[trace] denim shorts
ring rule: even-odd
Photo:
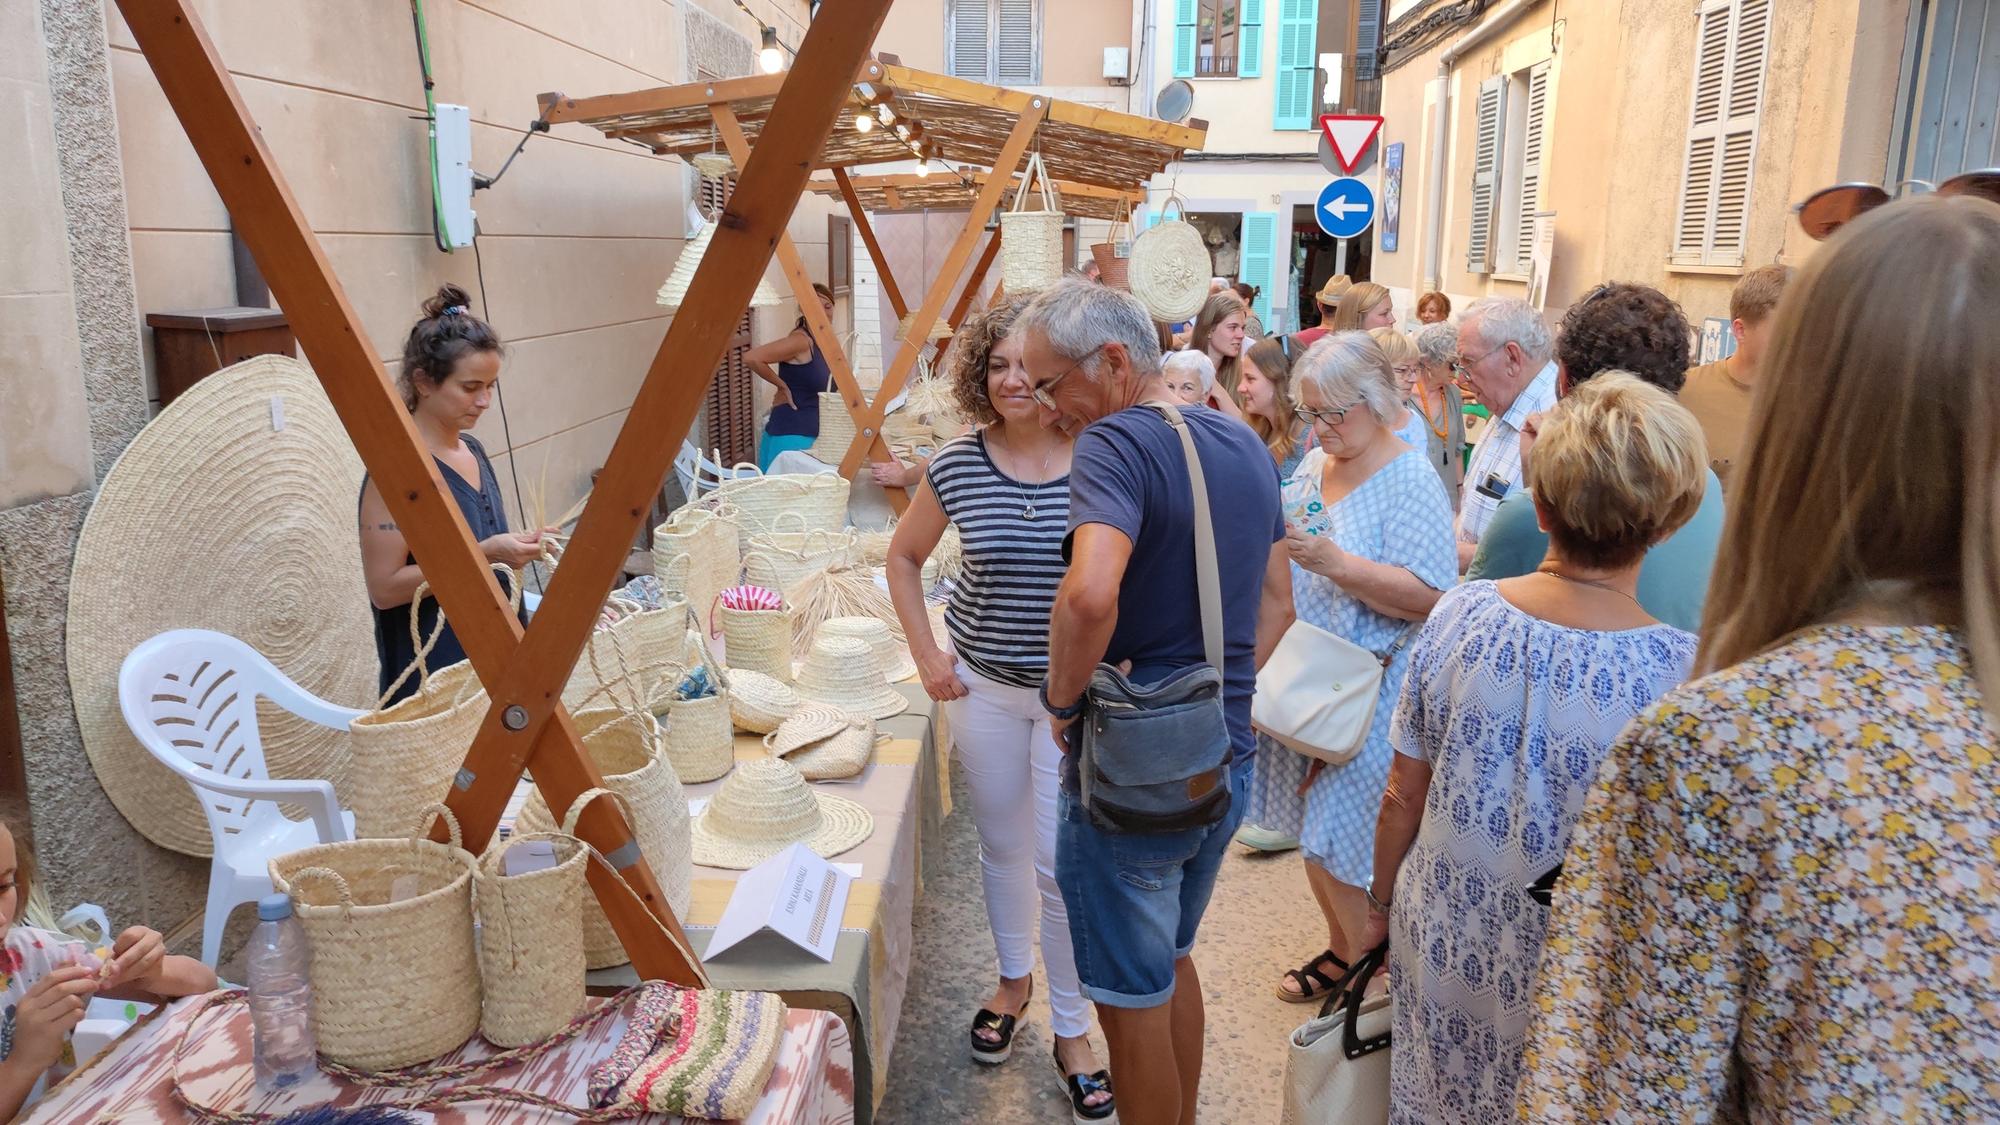
[[[1230,767],[1231,808],[1227,815],[1215,825],[1156,835],[1112,834],[1096,829],[1068,784],[1059,793],[1055,876],[1067,907],[1071,938],[1083,992],[1094,1002],[1120,1008],[1148,1008],[1164,1003],[1173,995],[1176,961],[1190,953],[1228,844],[1241,820],[1251,769],[1250,759],[1241,760]]]

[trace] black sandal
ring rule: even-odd
[[[1336,973],[1346,974],[1349,964],[1338,957],[1329,949],[1296,970],[1287,970],[1282,976],[1296,982],[1300,991],[1293,993],[1283,988],[1282,983],[1273,990],[1280,999],[1290,1003],[1309,1003],[1318,1002],[1339,985],[1339,981],[1322,970],[1321,966],[1330,964]]]
[[[1092,1106],[1086,1100],[1095,1093],[1111,1094],[1111,1084],[1108,1069],[1101,1069],[1089,1074],[1070,1074],[1065,1070],[1057,1053],[1052,1060],[1068,1094],[1072,1109],[1072,1117],[1076,1125],[1087,1125],[1108,1119],[1116,1113],[1115,1096],[1106,1098],[1100,1105]]]
[[[1016,1013],[1002,1015],[983,1008],[976,1013],[970,1030],[971,1056],[974,1062],[984,1065],[999,1065],[1011,1057],[1012,1042],[1018,1022],[1025,1014],[1034,993],[1030,977],[1027,996]],[[983,1030],[997,1034],[997,1040],[990,1042],[979,1035]]]

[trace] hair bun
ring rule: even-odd
[[[423,303],[422,312],[426,318],[435,319],[442,316],[455,306],[470,307],[470,296],[464,289],[452,283],[446,283],[441,286],[433,296]]]

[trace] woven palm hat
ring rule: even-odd
[[[850,721],[838,732],[787,755],[785,759],[797,767],[809,781],[840,780],[854,777],[863,771],[879,738],[873,720],[852,716]]]
[[[776,756],[783,757],[840,733],[854,723],[873,721],[825,704],[804,704],[763,740],[766,749]]]
[[[863,615],[831,618],[820,624],[818,636],[854,636],[866,641],[875,653],[885,681],[889,683],[900,682],[916,675],[917,669],[906,646],[896,640],[887,623],[876,617]]]
[[[712,240],[717,224],[711,221],[703,224],[698,232],[686,243],[666,280],[656,295],[656,304],[669,309],[676,309],[682,304],[696,271]],[[784,301],[767,281],[760,277],[749,305],[754,308],[780,306]]]
[[[841,395],[831,391],[821,391],[818,397],[819,430],[808,452],[812,457],[827,464],[838,465],[845,456],[857,433],[854,419]]]
[[[743,871],[800,842],[818,855],[831,858],[864,842],[873,831],[873,815],[853,800],[815,791],[798,768],[781,758],[767,757],[742,761],[717,790],[691,828],[695,864]]]
[[[801,701],[793,688],[774,677],[754,670],[733,668],[728,671],[730,715],[734,726],[749,733],[764,734],[775,731],[800,705]]]
[[[218,371],[179,396],[142,429],[105,476],[76,543],[66,626],[67,668],[85,750],[104,792],[136,830],[161,847],[198,857],[212,854],[211,831],[191,788],[139,744],[120,714],[118,679],[123,660],[140,643],[171,628],[203,628],[232,635],[259,652],[304,689],[339,705],[367,708],[377,699],[378,661],[353,520],[364,467],[313,373],[296,359],[266,354]],[[329,779],[345,797],[351,735],[266,707],[259,732],[270,776]]]
[[[816,634],[808,658],[797,676],[796,687],[802,701],[824,703],[878,720],[904,713],[910,702],[888,684],[882,673],[879,659],[871,646],[859,637]]]

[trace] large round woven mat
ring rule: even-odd
[[[70,588],[67,627],[68,669],[85,748],[101,784],[121,813],[150,841],[198,857],[211,854],[210,830],[189,786],[143,749],[122,721],[116,687],[121,661],[141,641],[173,628],[205,628],[233,635],[255,648],[306,689],[336,704],[367,708],[375,698],[377,663],[355,525],[362,465],[322,389],[304,364],[285,356],[261,356],[222,370],[192,386],[143,429],[107,474],[80,534]],[[350,735],[312,725],[260,702],[261,740],[272,776],[325,778],[343,786]]]
[[[1128,260],[1128,287],[1156,321],[1174,323],[1196,316],[1207,298],[1213,262],[1204,240],[1191,224],[1171,219],[1145,230],[1133,242]]]

